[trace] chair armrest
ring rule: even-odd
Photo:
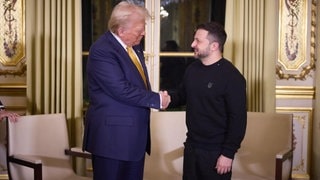
[[[276,167],[275,172],[276,170],[275,176],[275,180],[282,180],[283,178],[283,176],[288,176],[284,179],[291,179],[292,165],[293,153],[293,149],[289,148],[284,150],[283,150],[277,154],[276,155]],[[288,165],[284,167],[286,161],[287,163],[288,161]],[[286,170],[286,172],[283,171]]]
[[[83,151],[81,148],[77,147],[73,147],[69,149],[65,149],[65,154],[68,155],[72,156],[85,158],[90,159],[92,158],[91,153],[87,152],[88,151]]]
[[[27,163],[38,164],[42,164],[42,163],[41,159],[34,158],[27,155],[24,155],[18,154],[16,155],[15,155],[10,156],[14,159],[26,162]]]
[[[20,165],[21,165],[34,169],[34,180],[42,180],[42,161],[38,159],[31,158],[27,156],[21,155],[13,155],[15,156],[10,156],[7,158],[8,164],[8,169],[10,167],[10,163],[14,163]],[[10,169],[9,169],[9,171],[10,173]]]

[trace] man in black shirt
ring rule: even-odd
[[[183,180],[206,180],[231,179],[231,172],[233,159],[235,154],[239,148],[245,134],[247,117],[246,102],[246,81],[240,72],[227,60],[223,56],[223,47],[227,36],[225,31],[221,25],[213,22],[202,24],[197,27],[191,47],[194,49],[194,57],[200,60],[189,65],[185,73],[182,85],[175,93],[171,94],[171,102],[170,106],[176,106],[186,104],[186,112],[187,138],[185,143],[183,173]]]

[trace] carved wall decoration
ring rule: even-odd
[[[25,0],[0,0],[0,28],[1,26],[0,33],[0,75],[8,75],[6,74],[14,75],[18,75],[20,76],[25,74],[24,71],[26,70],[25,61],[23,61],[25,58]]]
[[[280,10],[279,19],[279,34],[278,55],[278,59],[276,67],[276,73],[280,79],[287,79],[304,80],[310,73],[315,67],[315,45],[316,7],[316,1],[314,0],[309,5],[310,1],[302,0],[280,0],[279,3]],[[311,17],[309,14],[309,7],[311,5]],[[311,27],[311,33],[308,27]]]
[[[277,107],[276,110],[279,113],[286,113],[293,114],[293,145],[294,149],[293,153],[293,157],[292,178],[302,178],[309,179],[310,169],[311,163],[310,156],[311,138],[312,140],[311,130],[313,118],[313,109],[304,107]]]

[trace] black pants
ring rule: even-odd
[[[219,150],[217,151],[210,151],[202,149],[197,148],[185,143],[184,155],[183,168],[183,180],[230,180],[231,178],[231,172],[221,175],[217,173],[215,166],[218,158],[221,154]]]

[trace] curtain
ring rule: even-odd
[[[82,119],[82,67],[81,20],[81,1],[73,0],[26,0],[26,50],[27,72],[27,114],[61,113],[65,113],[67,118],[70,135],[70,143],[72,146],[82,144],[82,138],[81,133]]]
[[[225,46],[224,56],[233,62],[237,68],[241,71],[247,81],[247,102],[248,111],[255,111],[259,112],[268,111],[275,111],[275,83],[276,79],[275,72],[275,67],[277,48],[277,25],[278,21],[277,17],[278,11],[276,1],[236,0],[238,1],[227,0],[226,7],[226,11],[225,26],[228,36],[227,42]]]

